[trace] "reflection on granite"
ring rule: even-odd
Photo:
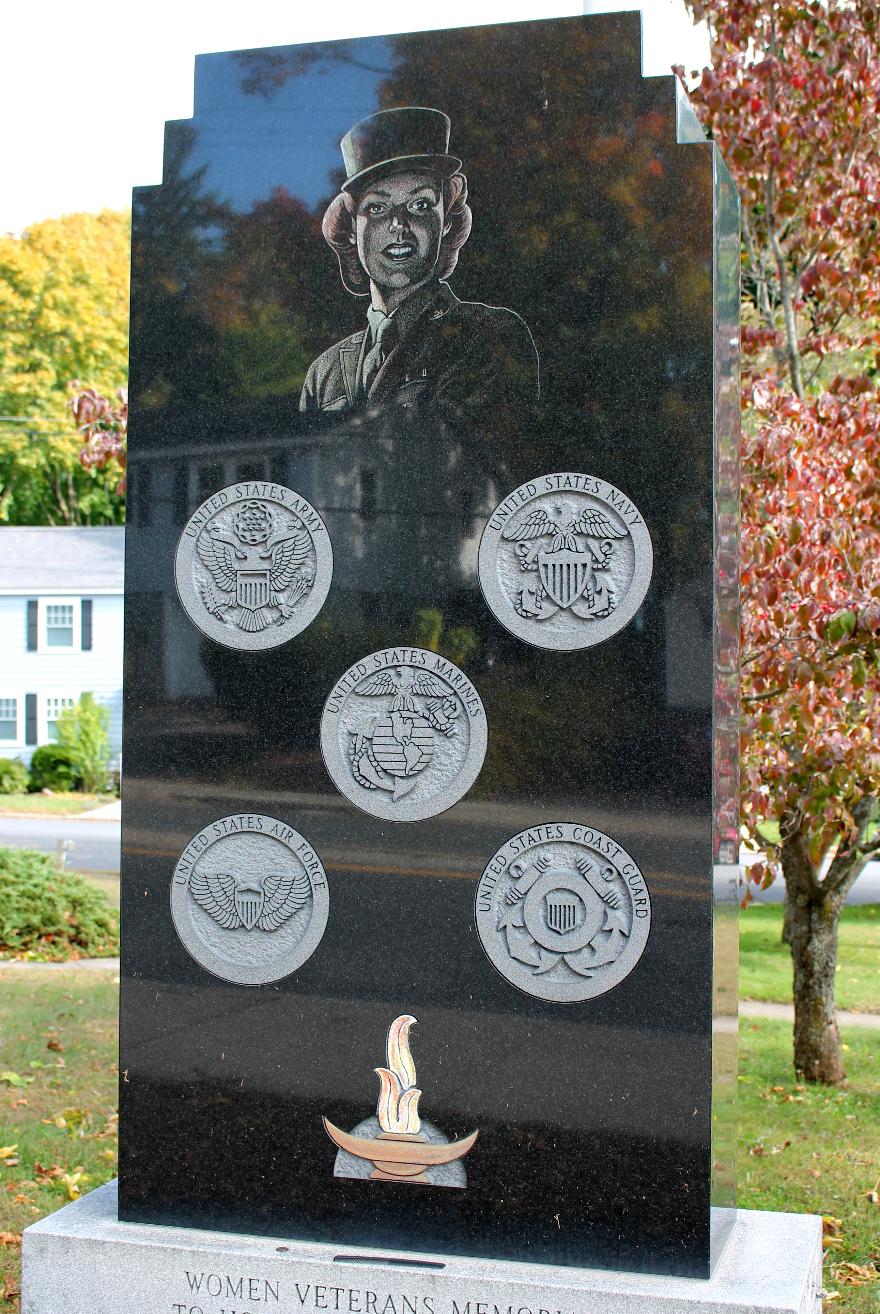
[[[735,783],[735,401],[732,292],[735,200],[707,143],[678,144],[673,79],[641,79],[638,17],[620,14],[200,57],[193,120],[167,126],[164,185],[135,193],[127,570],[120,1196],[121,1217],[366,1245],[703,1275],[709,1266],[710,1202],[730,1203],[731,1036],[712,1029],[734,1000],[729,889],[713,908],[713,864],[729,862]],[[338,139],[359,117],[393,104],[447,107],[467,174],[475,226],[449,284],[460,300],[517,307],[541,357],[541,405],[479,416],[396,407],[352,417],[299,415],[304,371],[326,346],[363,326],[366,307],[343,289],[319,222],[339,183]],[[652,933],[638,967],[611,992],[582,1004],[546,1004],[509,986],[486,959],[473,926],[474,889],[489,857],[518,830],[553,819],[594,824],[632,853],[652,893]],[[594,473],[624,491],[646,517],[654,548],[654,578],[638,615],[607,643],[573,654],[526,647],[492,619],[476,582],[477,551],[485,515],[523,480],[557,469]],[[327,691],[355,659],[392,644],[442,651],[478,688],[490,723],[486,764],[466,799],[441,817],[401,826],[362,814],[333,790],[319,753],[318,722]],[[215,818],[250,810],[281,818],[309,839],[328,871],[331,913],[321,946],[295,975],[260,989],[231,986],[202,971],[175,937],[169,910],[170,877],[183,844]],[[262,654],[219,647],[194,629],[173,592],[174,547],[185,520],[210,493],[234,482],[271,480],[296,490],[322,514],[334,543],[334,583],[318,620],[288,644]],[[393,1017],[416,1015],[413,1048],[434,1121],[451,1140],[480,1127],[462,1192],[333,1178],[334,1151],[320,1118],[351,1128],[375,1106],[375,1057]]]

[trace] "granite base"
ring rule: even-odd
[[[248,1314],[277,1311],[287,1314],[576,1314],[782,1314],[818,1314],[821,1304],[821,1220],[812,1216],[740,1210],[729,1241],[709,1280],[702,1280],[422,1255],[396,1255],[310,1243],[117,1221],[116,1184],[111,1182],[27,1229],[24,1234],[22,1314]]]

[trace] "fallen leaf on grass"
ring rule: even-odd
[[[872,1190],[866,1193],[866,1198],[868,1202],[874,1205],[880,1205],[880,1195],[876,1190]]]
[[[63,1045],[56,1035],[48,1040],[46,1047],[49,1050],[61,1053],[63,1052]]]
[[[12,1275],[7,1275],[4,1277],[3,1290],[0,1294],[5,1301],[11,1301],[18,1298],[21,1293]]]
[[[62,1110],[50,1118],[42,1120],[45,1125],[51,1125],[59,1128],[68,1130],[75,1135],[88,1120],[88,1112],[76,1107],[71,1107]]]
[[[0,1160],[5,1159],[13,1155],[17,1149],[17,1143],[6,1146],[0,1146]]]
[[[838,1236],[841,1234],[843,1226],[842,1220],[836,1217],[828,1215],[822,1215],[823,1235],[831,1235]]]
[[[843,1285],[858,1286],[864,1286],[880,1278],[880,1273],[872,1262],[863,1266],[852,1262],[844,1262],[834,1266],[833,1271],[836,1280]]]
[[[8,1070],[0,1072],[0,1083],[8,1085],[12,1087],[20,1088],[32,1083],[36,1079],[33,1077],[24,1077],[13,1071]]]
[[[65,1173],[60,1179],[66,1189],[69,1200],[76,1200],[81,1196],[80,1183],[84,1184],[90,1179],[82,1167],[78,1167],[70,1173]]]
[[[15,1157],[2,1160],[2,1166],[8,1168],[12,1168],[20,1166],[20,1158]]]
[[[49,1168],[44,1167],[38,1160],[34,1165],[34,1178],[38,1183],[43,1184],[59,1178],[63,1176],[65,1169],[56,1163]]]
[[[21,1234],[4,1231],[0,1231],[0,1245],[11,1247],[21,1245]]]

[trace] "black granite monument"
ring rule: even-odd
[[[639,16],[613,14],[200,56],[193,119],[167,125],[163,184],[135,193],[126,596],[120,1218],[375,1248],[705,1276],[732,1223],[736,968],[737,427],[738,211],[729,176],[669,78],[641,78]]]

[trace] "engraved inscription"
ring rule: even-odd
[[[504,499],[490,516],[481,541],[478,572],[485,599],[498,620],[515,635],[533,645],[557,650],[573,650],[593,646],[625,627],[641,605],[651,579],[653,556],[651,542],[643,517],[625,495],[605,481],[586,474],[556,473],[526,483]]]
[[[237,814],[214,821],[189,842],[177,863],[171,885],[171,909],[175,927],[184,946],[200,965],[227,981],[245,985],[259,985],[281,979],[303,965],[317,947],[326,925],[329,903],[326,875],[320,860],[305,838],[285,823],[260,814]]]
[[[277,1278],[272,1279],[247,1275],[185,1270],[179,1282],[181,1299],[169,1302],[168,1309],[175,1314],[255,1314],[254,1306],[272,1308],[279,1305],[290,1311],[321,1311],[327,1314],[579,1314],[568,1306],[542,1306],[536,1301],[528,1305],[517,1301],[499,1304],[497,1299],[479,1299],[479,1291],[472,1297],[447,1297],[444,1293],[421,1291],[415,1286],[390,1289],[382,1283],[380,1273],[372,1287],[350,1286],[320,1281]]]
[[[354,665],[335,685],[326,702],[321,723],[321,745],[328,771],[342,793],[365,811],[389,820],[419,821],[448,809],[467,792],[480,771],[486,751],[487,731],[484,707],[472,683],[458,668],[438,654],[421,649],[397,648],[373,653]]]
[[[332,577],[332,550],[326,527],[318,512],[295,491],[270,482],[248,481],[218,491],[193,514],[179,538],[174,574],[180,599],[191,620],[205,633],[226,646],[242,649],[264,649],[288,641],[308,626],[324,604]]]
[[[650,896],[643,875],[634,861],[613,839],[594,828],[572,823],[545,823],[511,838],[494,856],[483,873],[476,895],[476,922],[481,941],[491,961],[507,980],[527,993],[552,1002],[578,1002],[603,994],[623,980],[634,969],[647,943],[651,916]]]

